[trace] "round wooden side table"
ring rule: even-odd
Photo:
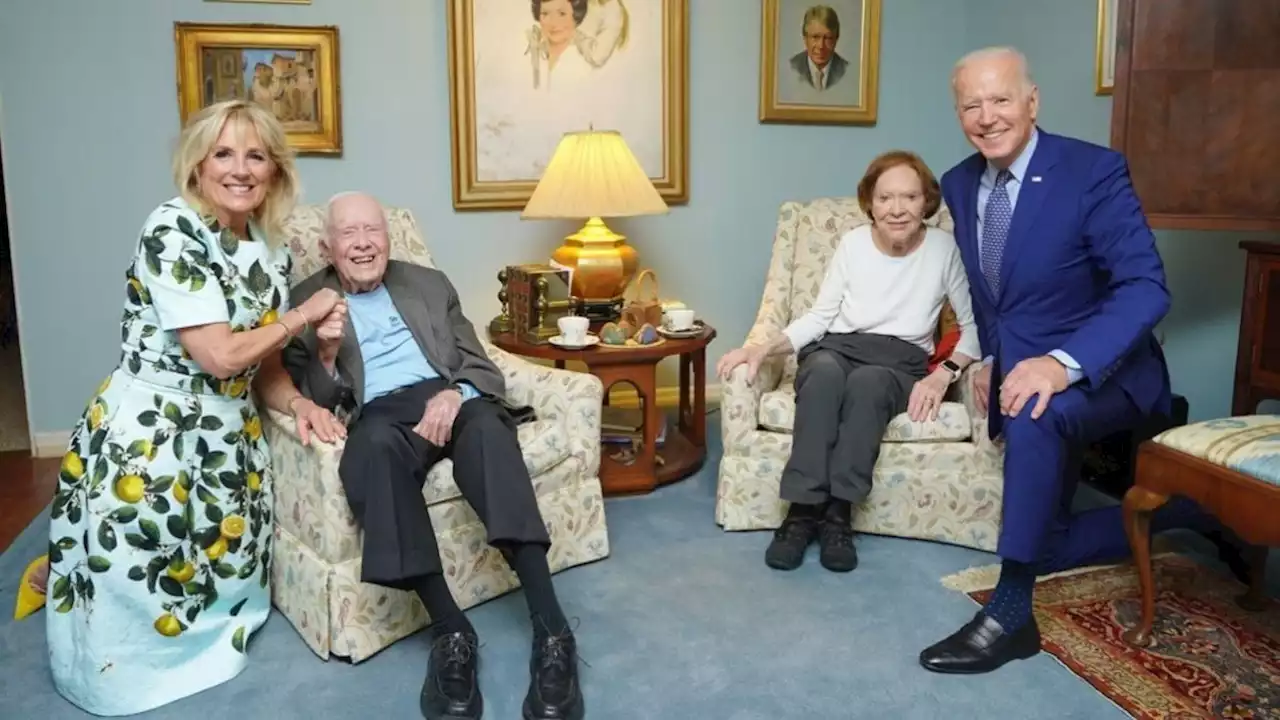
[[[603,493],[610,495],[650,492],[659,486],[686,478],[702,467],[706,456],[706,348],[716,336],[715,328],[703,323],[703,333],[693,338],[664,338],[664,342],[650,347],[616,348],[601,344],[578,350],[563,349],[551,344],[526,343],[510,333],[490,334],[490,341],[499,348],[517,355],[554,361],[557,368],[563,369],[568,361],[582,362],[604,385],[607,400],[609,390],[619,382],[629,383],[636,389],[643,411],[641,439],[635,453],[621,452],[618,444],[604,444],[602,448],[600,474]],[[661,447],[656,443],[660,420],[657,399],[657,368],[662,359],[679,356],[679,395],[677,424],[668,428]]]

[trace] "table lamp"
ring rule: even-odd
[[[602,217],[620,217],[666,213],[668,207],[618,131],[594,130],[565,133],[522,213],[520,218],[587,218],[585,226],[568,236],[552,256],[553,261],[572,270],[571,292],[582,304],[583,314],[591,319],[614,320],[621,308],[623,292],[637,272],[638,256],[625,237],[614,232],[603,222]]]

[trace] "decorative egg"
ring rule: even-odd
[[[658,341],[658,333],[653,324],[645,323],[635,335],[635,337],[638,343],[642,345],[647,345]]]
[[[609,322],[604,325],[599,332],[599,336],[604,344],[611,345],[623,345],[628,338],[624,330],[615,323]]]

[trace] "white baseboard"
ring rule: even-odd
[[[72,430],[32,433],[31,444],[33,457],[48,458],[60,457],[66,452]],[[629,387],[616,387],[609,395],[611,405],[626,408],[638,407],[638,396],[635,390]],[[668,408],[675,407],[679,400],[679,388],[675,386],[658,387],[657,400],[659,407]],[[706,388],[706,403],[708,408],[717,407],[720,401],[721,389],[720,384],[709,384]]]
[[[32,457],[43,458],[61,457],[67,450],[72,430],[35,433],[31,437]]]

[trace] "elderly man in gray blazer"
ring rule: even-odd
[[[532,416],[532,410],[506,401],[504,376],[485,353],[449,279],[438,270],[390,259],[385,211],[377,201],[364,193],[343,193],[330,200],[321,249],[331,264],[297,285],[290,294],[294,306],[325,286],[341,292],[345,298],[321,324],[302,333],[284,349],[284,363],[302,392],[318,404],[336,411],[349,427],[339,471],[348,503],[364,532],[362,581],[417,592],[433,621],[431,655],[419,703],[425,718],[481,718],[483,701],[478,684],[478,640],[475,631],[454,600],[444,578],[434,531],[421,492],[429,468],[443,458],[452,458],[457,486],[486,527],[488,542],[500,550],[521,581],[533,620],[534,637],[524,718],[544,720],[584,717],[583,700],[578,681],[576,643],[555,594],[546,555],[550,541],[516,437],[516,424]]]

